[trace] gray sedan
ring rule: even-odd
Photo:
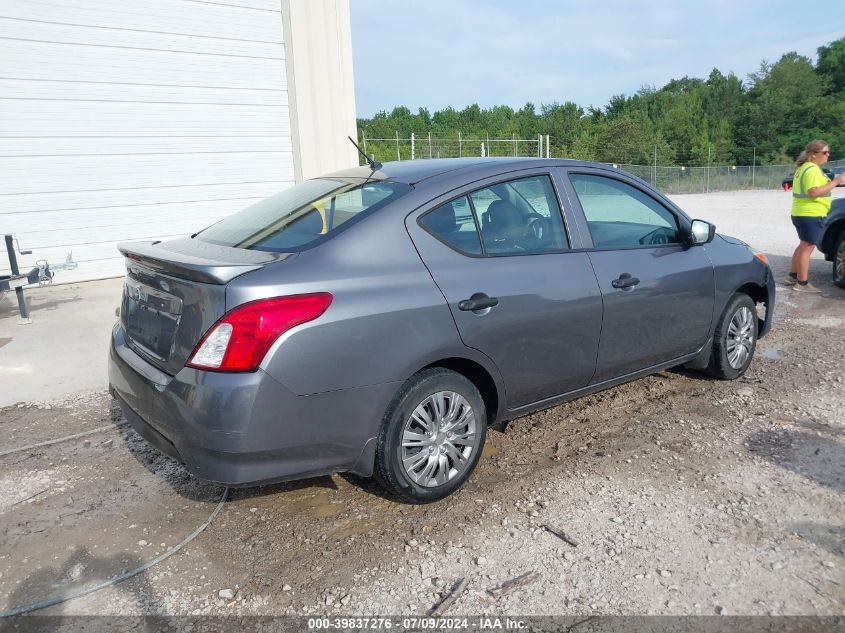
[[[166,242],[120,244],[128,266],[121,311],[110,342],[110,386],[128,420],[151,444],[179,460],[198,477],[230,485],[249,485],[345,471],[376,478],[397,498],[418,504],[442,499],[466,482],[481,456],[487,430],[531,412],[675,366],[686,365],[726,380],[742,376],[751,363],[757,341],[771,326],[775,287],[766,258],[703,220],[694,220],[645,182],[607,165],[561,160],[487,158],[401,162],[352,169],[305,182],[243,210],[190,237]]]

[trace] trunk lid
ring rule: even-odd
[[[290,254],[237,249],[185,238],[166,242],[121,243],[117,247],[125,257],[127,269],[121,305],[120,319],[130,346],[148,361],[173,376],[182,369],[204,334],[226,311],[226,284],[236,277],[261,268],[267,264],[286,259]]]

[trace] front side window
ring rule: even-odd
[[[595,248],[623,248],[653,245],[680,244],[682,240],[676,216],[652,198],[629,184],[607,177],[583,174],[570,174],[570,178],[584,212]]]
[[[196,239],[210,243],[242,249],[275,252],[296,251],[331,237],[344,223],[391,203],[412,189],[409,185],[400,183],[379,181],[315,179],[294,186],[228,217],[197,234]]]

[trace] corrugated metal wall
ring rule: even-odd
[[[293,183],[294,174],[280,4],[279,0],[143,0],[3,0],[0,4],[0,234],[12,233],[32,255],[19,257],[23,269],[32,266],[37,258],[59,264],[70,249],[80,268],[58,275],[56,282],[122,275],[124,265],[115,248],[116,242],[137,239],[160,239],[188,234]],[[5,249],[0,241],[0,270],[9,270]]]

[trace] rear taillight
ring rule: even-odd
[[[282,334],[296,326],[313,320],[323,314],[332,302],[332,295],[328,293],[315,293],[259,300],[241,305],[224,315],[205,335],[189,359],[187,366],[205,370],[238,372],[255,371],[272,345]]]

